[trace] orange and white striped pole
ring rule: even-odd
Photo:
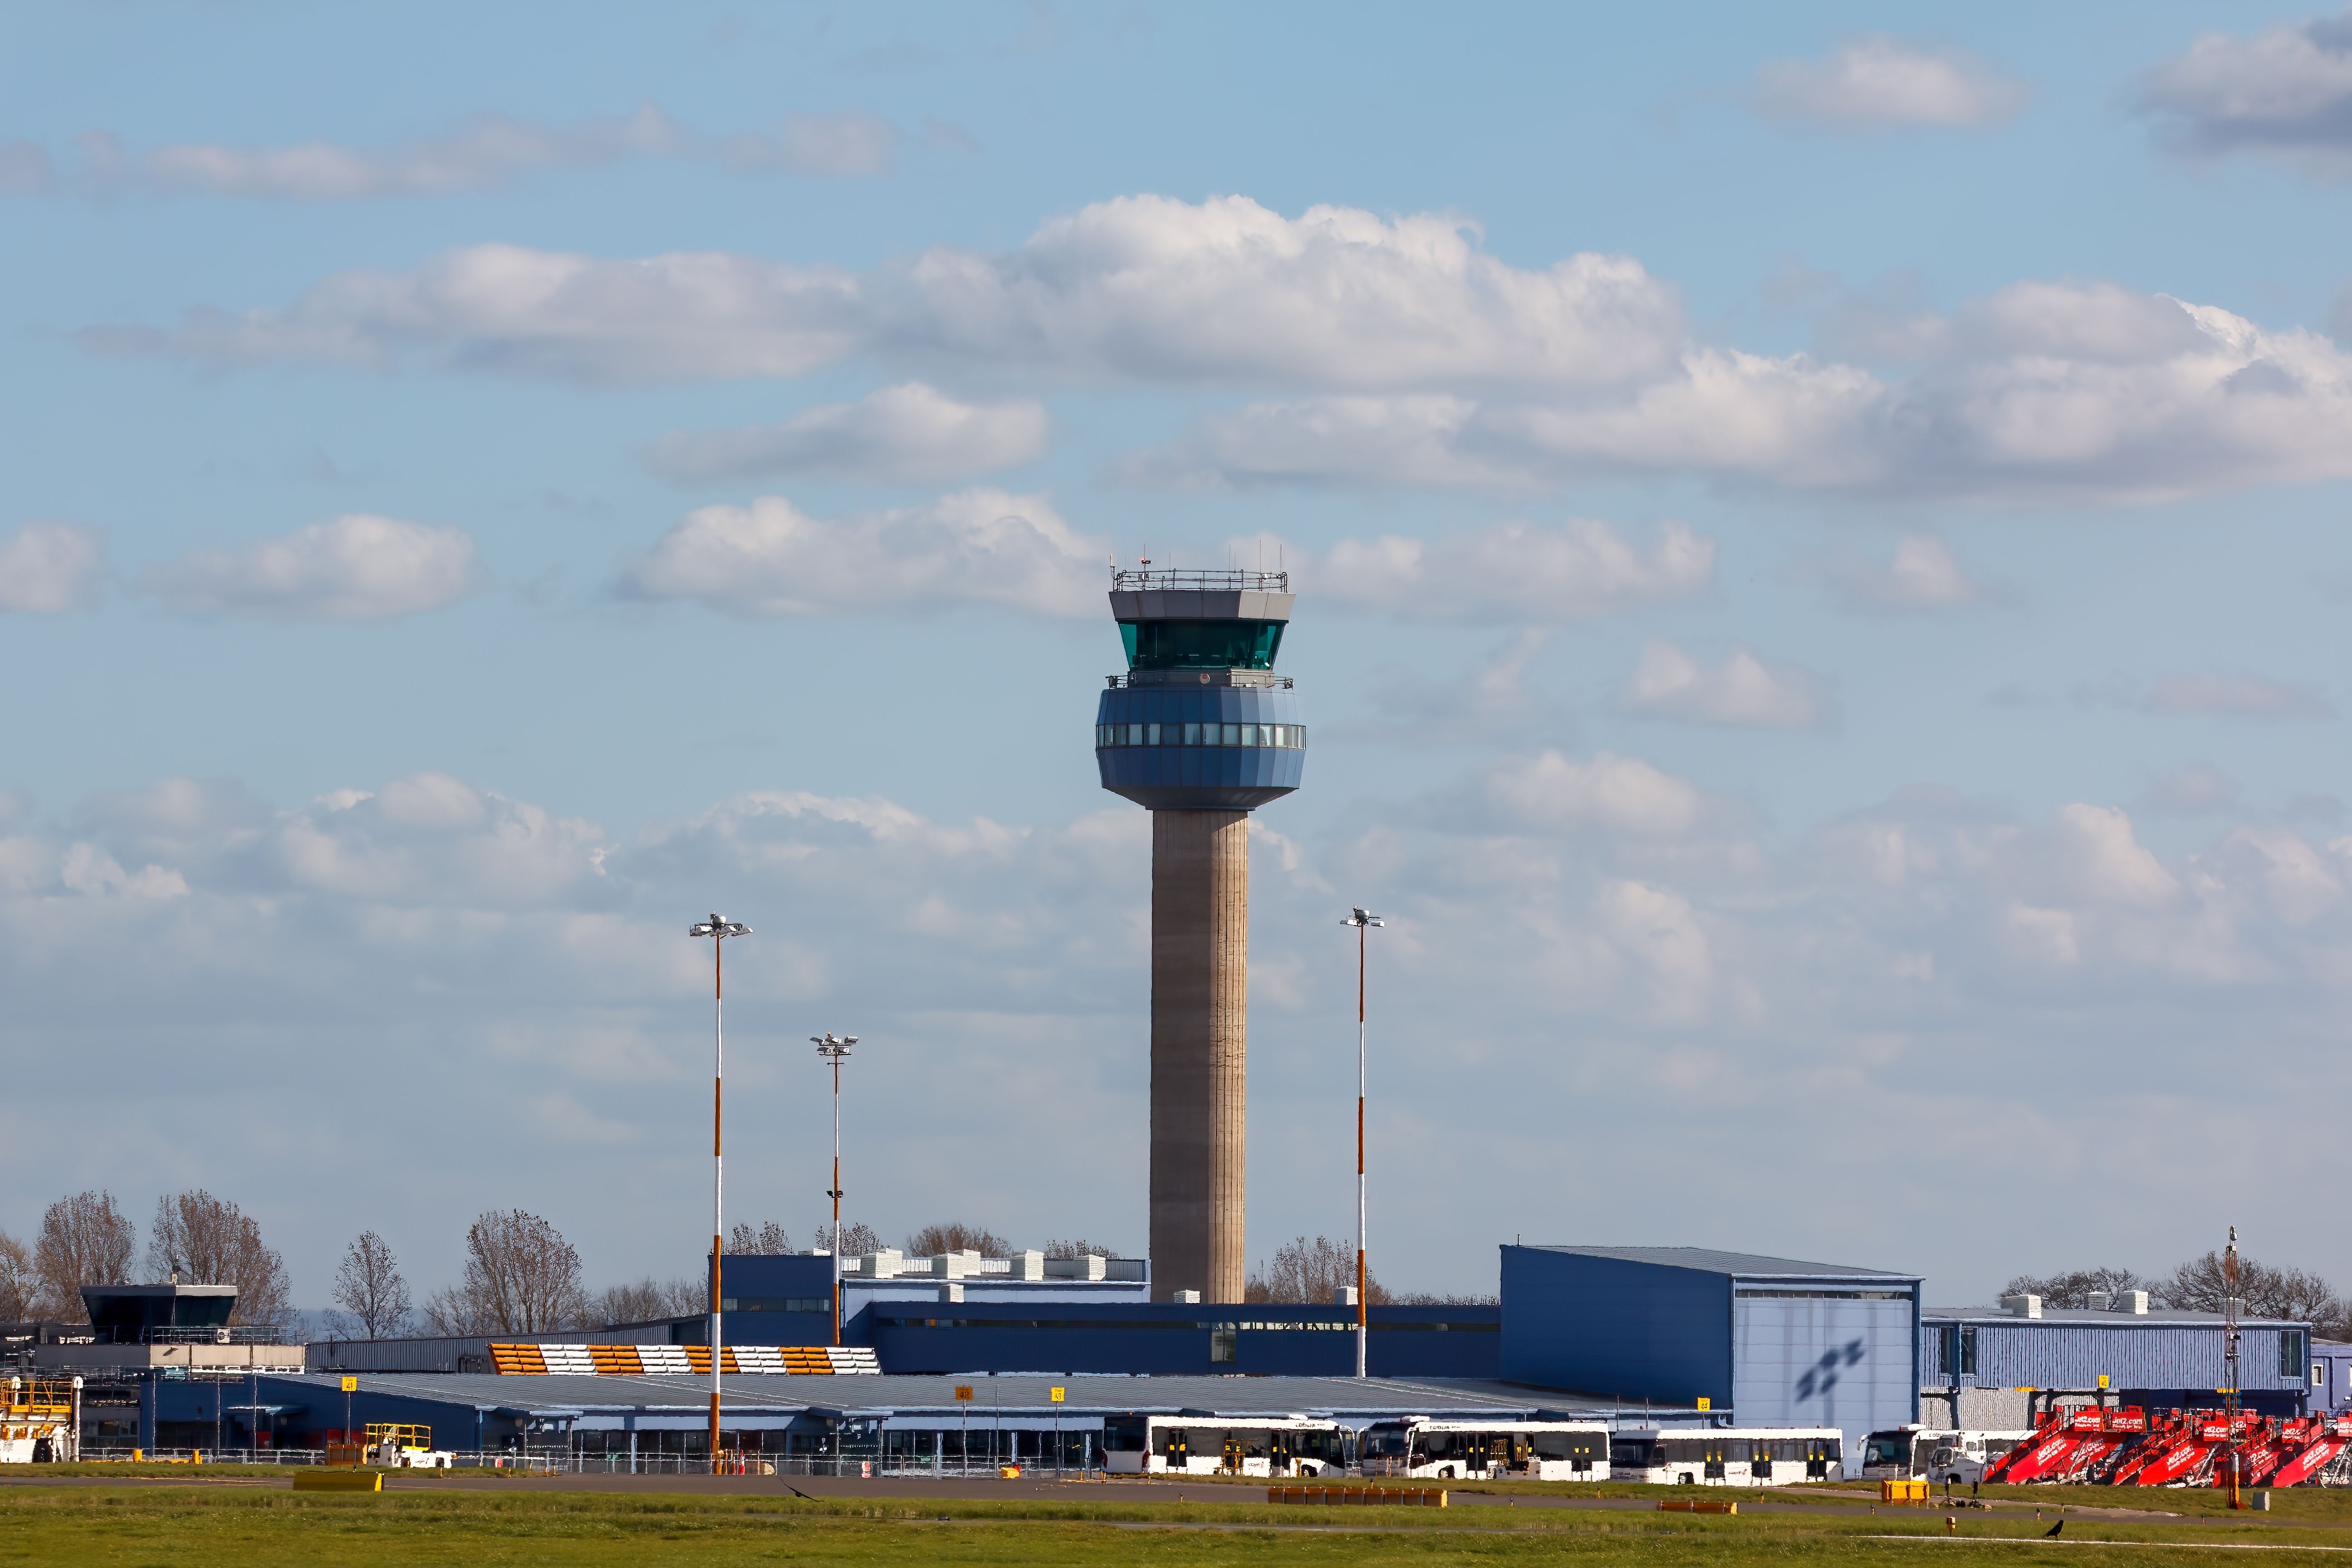
[[[1369,1283],[1366,1234],[1368,1220],[1366,1163],[1365,1112],[1368,1085],[1368,1065],[1366,1019],[1366,932],[1369,928],[1385,925],[1382,918],[1357,907],[1343,923],[1356,928],[1359,935],[1359,1090],[1357,1115],[1359,1239],[1357,1270],[1356,1377],[1368,1376],[1368,1325]]]
[[[689,936],[714,940],[714,994],[713,1241],[711,1245],[708,1306],[710,1378],[709,1442],[711,1474],[723,1474],[720,1428],[722,1348],[723,1151],[723,942],[728,938],[752,934],[749,925],[729,921],[714,911],[708,920],[690,928]]]

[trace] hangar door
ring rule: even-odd
[[[1740,1426],[1834,1426],[1845,1432],[1848,1468],[1858,1464],[1861,1441],[1868,1433],[1916,1420],[1917,1384],[1915,1364],[1917,1340],[1914,1301],[1908,1291],[1817,1289],[1738,1286],[1734,1304],[1734,1407]]]

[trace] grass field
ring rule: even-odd
[[[1965,1512],[1957,1542],[1947,1538],[1942,1510],[1843,1509],[1820,1516],[1756,1514],[1723,1519],[1633,1511],[1469,1506],[1440,1510],[1276,1509],[1252,1502],[888,1501],[535,1491],[394,1490],[378,1496],[301,1495],[257,1483],[241,1486],[0,1487],[0,1564],[86,1564],[97,1568],[372,1568],[375,1565],[560,1563],[585,1568],[725,1568],[735,1563],[1157,1564],[1280,1564],[1361,1568],[1451,1563],[1696,1564],[1852,1563],[1896,1568],[1952,1561],[1985,1564],[2243,1562],[2244,1551],[2215,1552],[2214,1544],[2284,1549],[2306,1563],[2352,1551],[2352,1516],[2339,1528],[2258,1516],[2203,1522],[2072,1518],[2063,1542],[2045,1541],[2030,1510]],[[2076,1487],[2069,1502],[2094,1501]]]

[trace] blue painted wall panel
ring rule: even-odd
[[[1736,1299],[1734,1314],[1735,1409],[1742,1426],[1830,1426],[1845,1431],[1850,1453],[1869,1432],[1915,1420],[1917,1405],[1914,1301],[1765,1297]]]
[[[1503,1378],[1542,1386],[1685,1405],[1702,1395],[1727,1405],[1733,1394],[1730,1281],[1721,1275],[1519,1247],[1502,1247],[1503,1328],[1499,1358]]]

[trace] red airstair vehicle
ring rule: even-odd
[[[2001,1484],[2043,1484],[2084,1479],[2084,1472],[2110,1458],[2146,1431],[2145,1414],[2136,1408],[2127,1412],[2081,1407],[2045,1414],[2032,1436],[2019,1445],[1984,1474],[1984,1481]],[[2110,1420],[2131,1417],[2128,1427],[2110,1426]]]
[[[2352,1416],[2323,1416],[2291,1424],[2300,1433],[2284,1446],[2284,1457],[2263,1484],[2276,1487],[2291,1487],[2314,1483],[2326,1470],[2352,1450]]]

